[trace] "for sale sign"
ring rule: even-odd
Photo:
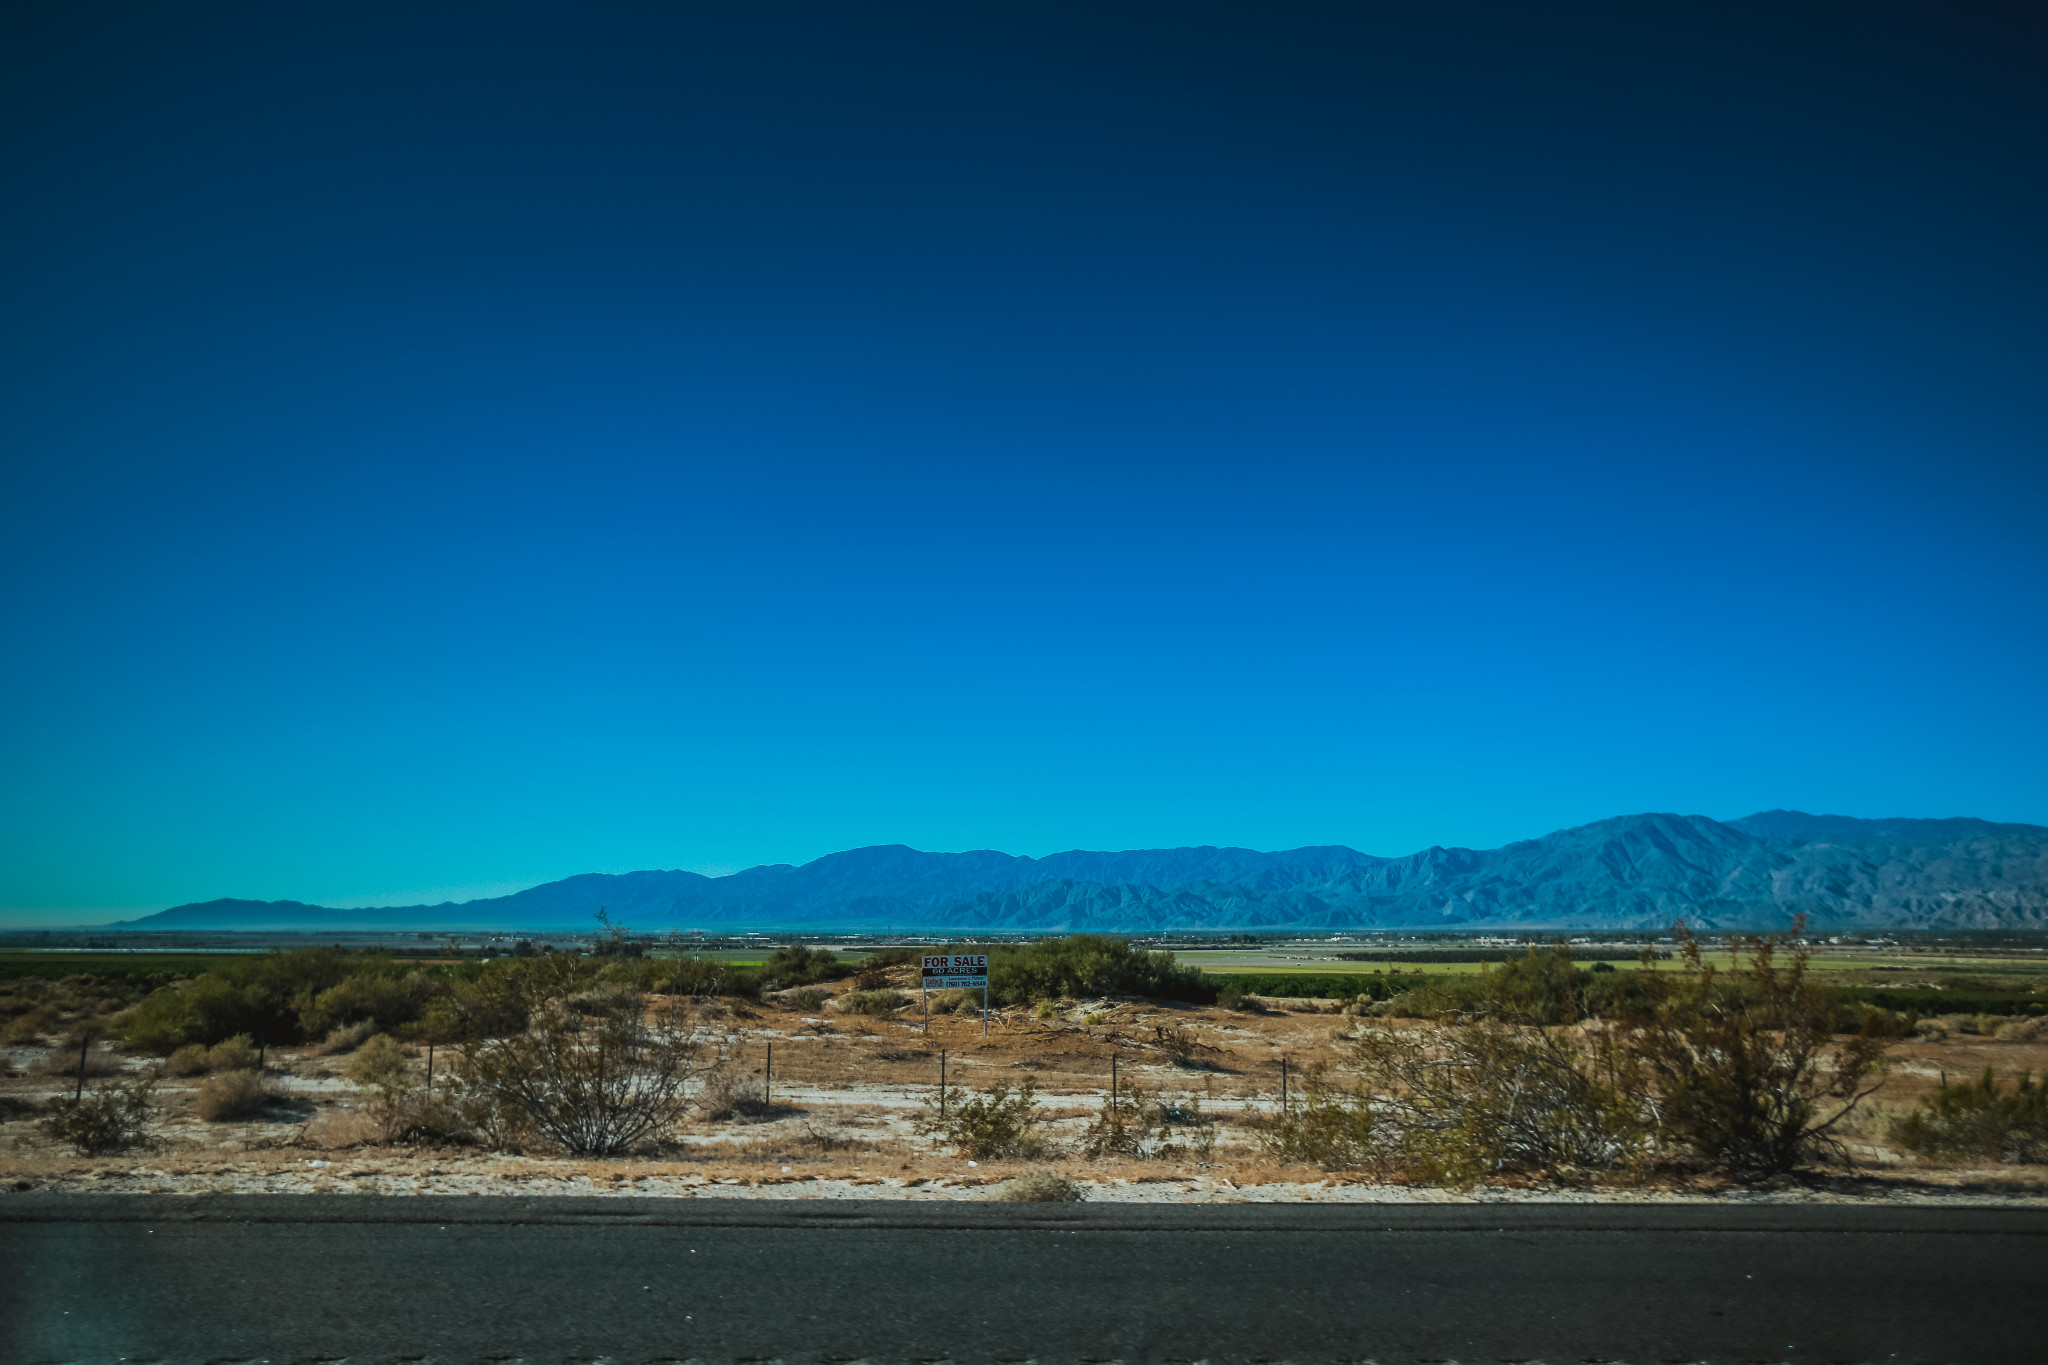
[[[922,984],[925,989],[984,989],[987,985],[987,954],[936,954],[923,956],[921,966]]]

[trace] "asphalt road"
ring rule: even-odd
[[[813,1201],[304,1197],[111,1197],[0,1195],[0,1360],[12,1365],[52,1362],[547,1362],[747,1361],[1508,1362],[2039,1362],[2048,1361],[2048,1211],[1800,1206],[1063,1206]]]

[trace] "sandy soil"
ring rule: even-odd
[[[160,1139],[154,1149],[116,1158],[80,1159],[37,1134],[32,1106],[73,1086],[48,1046],[8,1049],[12,1073],[0,1078],[0,1188],[155,1193],[591,1194],[782,1198],[985,1199],[1026,1164],[970,1162],[912,1126],[935,1093],[942,1053],[950,1083],[974,1091],[1030,1079],[1037,1086],[1046,1135],[1066,1153],[1105,1100],[1113,1063],[1120,1084],[1198,1103],[1221,1124],[1210,1160],[1094,1161],[1063,1155],[1027,1167],[1060,1169],[1096,1200],[1203,1202],[1298,1201],[1677,1200],[2048,1203],[2048,1167],[1962,1169],[1925,1165],[1884,1140],[1890,1118],[1946,1077],[2048,1071],[2048,1042],[1957,1034],[1901,1044],[1875,1104],[1849,1135],[1857,1165],[1758,1191],[1698,1181],[1582,1190],[1508,1183],[1464,1192],[1383,1183],[1278,1164],[1261,1150],[1253,1121],[1278,1107],[1284,1061],[1290,1087],[1309,1062],[1341,1062],[1357,1023],[1323,1002],[1279,1002],[1259,1013],[1241,1013],[1137,1000],[1081,1002],[1045,1021],[1019,1009],[992,1016],[985,1039],[978,1016],[877,1017],[766,1006],[726,1011],[715,1021],[733,1035],[735,1072],[758,1084],[773,1054],[771,1105],[719,1123],[696,1117],[659,1153],[600,1161],[498,1153],[467,1147],[428,1149],[375,1146],[365,1096],[339,1075],[346,1059],[294,1048],[270,1053],[271,1079],[286,1099],[254,1123],[205,1123],[190,1111],[199,1078],[162,1082]],[[1193,1055],[1176,1060],[1163,1029],[1193,1033]],[[152,1060],[107,1054],[107,1066],[138,1069]]]

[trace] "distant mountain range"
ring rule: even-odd
[[[227,899],[185,905],[111,927],[126,930],[403,930],[588,932],[598,909],[637,931],[692,929],[1063,931],[1664,928],[1681,917],[1699,928],[1778,927],[1804,911],[1816,928],[2048,928],[2048,828],[1970,819],[1861,819],[1777,810],[1723,823],[1701,816],[1647,814],[1618,817],[1489,850],[1436,847],[1394,859],[1334,846],[1267,852],[1209,847],[1113,852],[1073,851],[1036,859],[993,852],[929,853],[894,844],[834,853],[802,865],[763,865],[717,879],[681,870],[579,875],[505,896],[458,903],[365,909]]]

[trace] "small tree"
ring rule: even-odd
[[[456,1072],[470,1103],[499,1110],[505,1131],[531,1131],[576,1155],[611,1155],[666,1135],[691,1102],[689,1083],[723,1061],[724,1046],[693,1022],[685,1006],[670,998],[647,1005],[636,993],[599,980],[594,965],[563,954],[509,963],[454,993],[449,1022],[465,1041]]]
[[[1810,1157],[1847,1155],[1833,1131],[1876,1087],[1891,1037],[1875,1018],[1866,1017],[1859,1032],[1838,1041],[1823,990],[1808,981],[1803,915],[1796,920],[1789,936],[1748,936],[1731,940],[1735,979],[1723,982],[1683,923],[1676,927],[1688,980],[1664,987],[1646,1015],[1633,1020],[1629,1047],[1642,1064],[1659,1099],[1664,1133],[1712,1167],[1741,1181],[1761,1180],[1790,1171]]]

